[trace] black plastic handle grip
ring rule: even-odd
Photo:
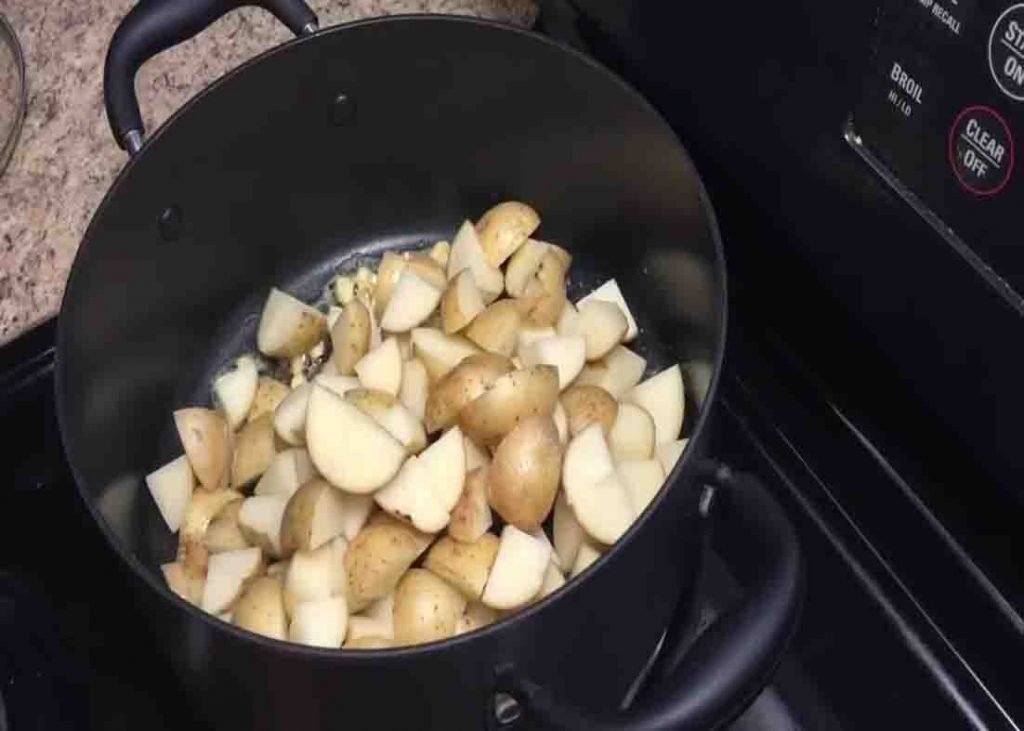
[[[693,642],[664,648],[659,662],[666,672],[665,679],[649,691],[637,705],[624,711],[603,715],[560,703],[546,690],[508,670],[499,680],[499,689],[509,693],[518,701],[526,724],[556,731],[659,731],[715,728],[729,720],[758,693],[770,677],[797,623],[803,596],[803,564],[794,530],[778,505],[756,478],[720,468],[708,482],[719,488],[715,513],[724,512],[732,535],[743,535],[743,553],[753,556],[759,564],[758,581],[735,606],[725,612]]]
[[[271,13],[297,35],[304,35],[317,31],[317,17],[303,0],[141,0],[122,20],[112,37],[106,57],[104,71],[104,97],[109,124],[119,146],[134,155],[141,147],[144,129],[134,85],[135,75],[143,63],[157,54],[196,35],[229,11],[248,5],[262,7]]]

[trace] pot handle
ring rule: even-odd
[[[134,85],[135,75],[143,63],[157,54],[196,35],[229,11],[248,5],[261,7],[270,12],[297,35],[313,34],[319,26],[316,15],[303,0],[141,0],[122,20],[111,39],[104,65],[104,98],[109,124],[119,146],[134,156],[142,147],[144,129]]]
[[[716,492],[714,513],[723,512],[732,535],[742,535],[742,553],[751,555],[758,563],[756,582],[735,605],[721,615],[691,643],[688,636],[667,638],[658,662],[663,680],[648,690],[638,703],[626,710],[601,714],[561,703],[547,690],[517,675],[513,666],[499,669],[496,689],[517,701],[523,721],[551,730],[626,731],[657,731],[715,728],[727,721],[758,694],[770,677],[797,624],[803,593],[803,564],[795,532],[779,506],[756,477],[734,473],[726,467],[716,467],[707,481]]]

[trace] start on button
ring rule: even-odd
[[[1007,124],[995,110],[985,106],[977,105],[965,108],[957,117],[950,130],[948,144],[949,162],[960,184],[971,193],[981,196],[993,195],[1002,190],[1009,180],[1015,163],[1014,142]]]

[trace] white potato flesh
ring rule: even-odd
[[[342,508],[342,535],[351,542],[366,523],[373,508],[374,503],[373,496],[369,494],[354,494],[341,492]]]
[[[341,596],[304,602],[295,608],[289,627],[288,637],[290,641],[310,646],[324,648],[340,648],[345,638],[348,620],[348,610],[345,598]]]
[[[213,389],[215,399],[224,413],[230,427],[235,430],[245,421],[251,407],[256,391],[258,376],[256,361],[251,356],[242,356],[236,360],[233,369],[222,374],[214,380]]]
[[[392,593],[373,602],[363,610],[362,615],[379,623],[379,626],[385,630],[385,637],[393,639],[395,593]]]
[[[555,327],[557,334],[562,335],[573,335],[580,334],[580,317],[579,312],[571,302],[566,301]]]
[[[650,415],[655,424],[655,441],[658,445],[678,440],[683,423],[685,403],[684,389],[680,366],[676,364],[643,381],[626,394],[623,399],[644,408]]]
[[[609,545],[615,542],[631,524],[635,515],[624,484],[614,468],[614,464],[603,435],[600,424],[595,423],[587,427],[571,440],[567,449],[563,469],[563,482],[567,501],[583,529],[594,539]]]
[[[224,418],[216,411],[200,408],[186,408],[175,411],[173,416],[180,440],[194,474],[202,486],[208,490],[213,490],[227,485],[231,459],[231,449],[230,430]]]
[[[508,261],[505,273],[505,289],[511,297],[521,297],[525,292],[527,285],[533,277],[540,265],[541,261],[548,250],[550,245],[545,242],[532,239],[528,240],[518,248]]]
[[[420,325],[434,312],[441,300],[442,292],[407,268],[402,273],[381,318],[380,325],[383,330],[394,333],[407,332]]]
[[[666,477],[670,474],[675,465],[685,449],[688,439],[681,439],[660,444],[656,448],[656,457],[660,462]]]
[[[282,495],[260,495],[246,498],[238,515],[238,523],[243,534],[250,543],[260,547],[272,557],[276,558],[281,556],[281,526],[288,498]]]
[[[371,417],[329,390],[315,384],[308,406],[306,440],[314,466],[334,486],[352,493],[367,493],[376,490],[394,477],[406,456],[405,448]]]
[[[552,553],[550,545],[509,524],[503,529],[497,554],[481,598],[482,603],[494,609],[515,609],[528,603],[540,592]]]
[[[324,480],[316,479],[305,484],[291,497],[283,517],[281,539],[282,548],[287,554],[297,550],[311,550],[321,547],[336,537],[343,534],[344,522],[344,493],[332,486]]]
[[[373,638],[378,638],[382,640],[393,640],[393,626],[386,626],[379,620],[359,614],[351,614],[348,619],[348,624],[345,641],[346,648],[351,643],[361,640]],[[387,647],[391,643],[382,646]]]
[[[640,382],[646,369],[646,359],[620,344],[601,360],[586,364],[576,381],[576,385],[595,385],[603,388],[617,399],[621,399],[626,393]]]
[[[554,336],[558,334],[553,327],[545,326],[540,326],[524,325],[518,330],[516,351],[517,355],[521,357],[523,351],[529,348],[529,346],[537,341]]]
[[[429,378],[425,367],[419,359],[413,358],[404,362],[399,397],[402,404],[420,421],[424,420],[429,388]]]
[[[559,377],[559,389],[564,390],[573,381],[583,368],[586,358],[586,344],[584,338],[578,335],[566,336],[560,336],[556,335],[540,339],[532,343],[519,354],[525,366],[550,365],[557,368]]]
[[[555,503],[553,514],[553,543],[557,559],[561,568],[567,571],[571,569],[575,562],[577,554],[583,542],[585,534],[568,502],[565,497],[564,491],[560,491]]]
[[[421,463],[421,457],[411,456],[405,462],[394,479],[374,494],[374,499],[381,508],[397,518],[408,522],[424,533],[435,533],[443,529],[449,521],[449,514],[440,503],[432,488],[429,474]]]
[[[565,578],[556,564],[552,561],[548,565],[541,588],[534,600],[538,601],[553,593],[565,584]]]
[[[286,612],[292,617],[296,607],[303,602],[323,599],[344,594],[347,581],[347,575],[344,560],[348,542],[340,535],[314,550],[308,551],[297,551],[292,555],[285,574],[284,587],[284,597]]]
[[[485,306],[482,295],[476,284],[471,270],[465,269],[451,280],[441,300],[441,312],[443,327],[446,334],[451,334],[461,330],[471,323],[476,316],[485,310]]]
[[[586,360],[593,361],[602,358],[620,343],[628,328],[628,323],[623,313],[616,304],[601,300],[589,300],[579,305],[578,332],[584,337],[586,345]]]
[[[390,337],[356,363],[355,370],[360,382],[364,388],[380,390],[397,397],[400,389],[403,369],[403,362],[399,345],[396,338]]]
[[[559,435],[560,442],[564,445],[568,444],[569,432],[568,419],[564,407],[560,401],[555,404],[554,410],[552,415]]]
[[[461,497],[466,471],[465,452],[463,434],[458,425],[450,429],[440,438],[419,455],[420,465],[424,470],[433,493],[442,510],[449,513]]]
[[[618,462],[616,468],[626,490],[635,515],[642,513],[658,493],[664,483],[665,473],[659,460],[655,459],[643,459],[639,460],[626,460]]]
[[[435,328],[417,328],[412,331],[412,340],[414,353],[423,363],[431,380],[435,382],[442,378],[466,357],[481,352],[479,348],[460,335],[447,335]]]
[[[602,555],[601,551],[589,541],[585,541],[581,546],[579,550],[571,572],[571,577],[574,578],[582,573],[600,558]]]
[[[213,554],[210,558],[200,606],[205,611],[212,614],[217,614],[228,609],[241,593],[246,581],[262,569],[262,555],[259,548],[252,547]]]
[[[322,335],[326,327],[326,319],[323,314],[296,298],[276,288],[272,288],[263,309],[257,335],[257,344],[260,352],[271,357],[293,357],[301,354],[313,347]]]
[[[205,574],[197,574],[187,571],[181,563],[177,562],[163,563],[160,568],[168,586],[173,592],[186,601],[194,605],[200,605],[205,579]]]
[[[450,280],[467,268],[471,270],[476,284],[485,303],[491,302],[500,295],[504,287],[504,276],[499,268],[491,266],[487,262],[475,228],[471,222],[464,221],[452,243],[447,265],[447,275]]]
[[[416,453],[420,451],[426,446],[427,438],[422,422],[415,416],[400,402],[396,402],[389,408],[377,411],[373,415],[377,422],[382,426],[411,453]]]
[[[349,391],[364,387],[356,376],[347,376],[322,372],[315,377],[313,383],[321,386],[329,390],[340,397],[345,395]],[[308,411],[308,395],[307,397],[307,413]]]
[[[625,342],[629,342],[636,338],[638,331],[638,327],[616,280],[611,279],[575,303],[578,310],[583,303],[592,300],[599,300],[613,303],[619,306],[627,320],[627,330],[624,337]]]
[[[630,460],[642,460],[650,458],[654,454],[655,438],[655,429],[653,420],[644,408],[631,403],[620,403],[616,418],[608,436],[608,444],[615,461]]]
[[[148,488],[164,521],[172,533],[177,532],[183,520],[195,485],[195,481],[191,466],[186,456],[182,455],[147,475],[145,479]]]
[[[275,410],[273,420],[275,432],[286,443],[293,446],[302,446],[305,442],[305,431],[306,413],[310,394],[313,388],[312,383],[307,382],[301,384],[285,397]]]
[[[336,305],[330,305],[326,314],[327,328],[329,330],[333,329],[336,322],[343,312],[343,308]]]
[[[296,448],[282,451],[275,456],[269,467],[260,479],[254,490],[254,495],[261,495],[274,494],[289,497],[303,484],[312,478],[315,474],[315,470],[308,453],[305,449]]]
[[[464,436],[463,442],[465,453],[465,462],[466,474],[479,467],[483,467],[489,465],[490,459],[486,452],[468,437]]]

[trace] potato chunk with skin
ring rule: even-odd
[[[476,316],[483,312],[485,307],[482,296],[474,280],[471,270],[465,269],[450,281],[442,297],[441,304],[442,321],[445,334],[452,334],[461,330],[471,323]]]
[[[254,421],[250,421],[238,434],[235,441],[231,475],[231,484],[235,487],[242,487],[258,479],[269,468],[276,454],[275,437],[272,414],[268,413]]]
[[[494,302],[476,316],[464,331],[466,337],[486,351],[509,357],[515,352],[518,340],[518,334],[522,320],[519,307],[515,301],[506,299]]]
[[[453,587],[429,571],[422,569],[411,569],[400,581],[395,592],[394,623],[395,640],[397,644],[419,644],[440,640],[454,635],[456,626],[467,604],[465,598]]]
[[[503,530],[496,558],[482,596],[482,603],[492,608],[505,610],[519,608],[529,603],[541,589],[551,556],[551,545],[507,524]]]
[[[372,319],[368,307],[361,301],[355,298],[347,303],[331,329],[331,338],[333,347],[332,358],[340,375],[353,375],[356,363],[369,352],[372,330]]]
[[[259,376],[257,386],[247,419],[251,422],[256,420],[268,413],[273,414],[279,405],[290,393],[289,387],[283,383],[267,376]]]
[[[428,432],[432,432],[450,427],[457,422],[461,409],[486,391],[499,377],[512,370],[512,363],[505,357],[490,353],[482,353],[469,356],[456,366],[429,391],[425,408],[425,426]]]
[[[599,423],[607,438],[617,420],[619,405],[608,392],[597,386],[583,385],[585,386],[572,386],[565,390],[560,400],[567,416],[569,436],[574,436],[592,423]]]
[[[497,446],[489,472],[489,503],[505,520],[528,532],[538,529],[552,508],[561,477],[562,447],[555,424],[550,415],[525,417]]]
[[[283,598],[283,583],[281,575],[257,577],[243,592],[235,605],[232,622],[239,627],[274,639],[285,640],[287,635],[287,621]]]
[[[478,540],[472,543],[463,543],[446,536],[439,539],[429,551],[424,562],[424,567],[444,580],[463,594],[467,599],[478,600],[482,594],[497,553],[499,544],[498,537],[485,532]]]
[[[522,370],[513,371],[496,379],[488,390],[465,406],[460,413],[459,422],[463,432],[479,445],[488,447],[496,445],[522,419],[532,415],[550,415],[554,409],[558,394],[558,374],[555,367],[541,365]]]
[[[467,472],[462,494],[451,512],[448,527],[448,534],[456,540],[467,543],[473,543],[489,530],[493,522],[490,506],[488,500],[488,468],[486,464]]]
[[[174,419],[183,448],[194,473],[204,489],[213,490],[226,485],[226,477],[229,467],[231,446],[228,424],[218,412],[209,409],[195,408],[186,408],[174,412]]]
[[[391,517],[377,514],[349,544],[345,557],[348,584],[347,594],[350,610],[356,612],[393,592],[401,577],[432,541],[432,536],[418,531],[414,528]]]
[[[327,323],[324,315],[298,299],[273,287],[263,308],[257,336],[257,342],[260,352],[272,357],[293,357],[309,350],[322,336]]]
[[[491,267],[499,267],[515,252],[540,225],[540,215],[529,205],[516,201],[507,201],[498,204],[485,212],[476,225],[479,241],[487,262]]]

